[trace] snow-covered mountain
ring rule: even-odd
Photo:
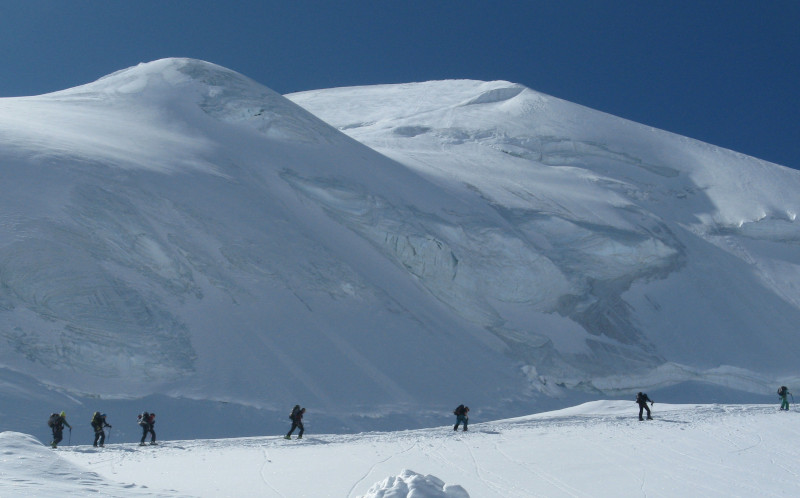
[[[694,381],[757,394],[797,378],[800,254],[800,172],[599,113],[505,82],[452,81],[315,91],[283,97],[233,71],[192,59],[164,59],[121,71],[87,85],[42,96],[0,99],[0,396],[0,428],[30,431],[43,419],[22,414],[69,408],[81,413],[102,409],[120,414],[150,407],[172,415],[171,433],[189,438],[178,421],[189,411],[207,414],[189,430],[215,436],[284,429],[287,410],[297,402],[309,407],[311,424],[324,431],[431,425],[463,401],[484,417],[520,414],[585,398]]]
[[[497,217],[429,230],[423,238],[438,249],[440,265],[422,264],[413,244],[386,243],[391,254],[437,298],[471,323],[477,323],[508,344],[510,355],[524,362],[534,387],[550,392],[553,384],[607,392],[696,380],[758,392],[766,381],[797,377],[794,363],[800,344],[797,328],[800,299],[800,228],[800,172],[584,108],[508,82],[443,81],[437,82],[310,91],[287,96],[352,137],[399,162],[472,205],[486,205]]]

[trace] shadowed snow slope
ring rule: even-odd
[[[0,99],[0,398],[0,428],[47,434],[42,422],[14,414],[22,406],[31,414],[69,409],[81,424],[96,408],[109,412],[110,420],[130,420],[130,411],[158,410],[173,435],[238,435],[285,430],[287,409],[299,402],[309,407],[309,420],[318,432],[431,425],[460,401],[493,418],[600,395],[692,381],[748,392],[771,392],[776,381],[796,376],[800,234],[795,216],[800,206],[798,172],[588,110],[506,82],[453,81],[306,92],[287,99],[233,71],[192,59],[165,59],[129,68],[83,86],[42,96]],[[204,414],[181,424],[189,410]]]

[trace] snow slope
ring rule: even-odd
[[[299,402],[327,416],[316,423],[333,431],[365,427],[426,425],[442,407],[421,408],[468,397],[498,410],[525,390],[525,379],[505,355],[505,345],[480,327],[467,323],[431,298],[426,289],[353,227],[387,220],[424,235],[425,225],[483,216],[487,208],[466,205],[413,172],[354,141],[264,87],[224,68],[194,60],[171,59],[135,66],[85,86],[48,95],[0,100],[0,189],[0,281],[0,363],[6,400],[1,409],[6,427],[41,432],[39,420],[17,420],[11,406],[30,406],[30,413],[67,409],[70,416],[101,409],[117,420],[145,409],[176,416],[196,406],[218,414],[177,430],[206,435],[258,434],[284,425],[288,408]],[[395,236],[387,227],[378,226],[371,237]],[[247,421],[233,426],[221,422],[228,416]],[[132,409],[127,400],[153,396]]]
[[[346,435],[310,434],[301,441],[274,437],[164,442],[161,446],[140,448],[133,443],[111,444],[99,450],[84,446],[63,446],[53,452],[20,433],[0,433],[3,469],[0,479],[0,494],[10,497],[35,495],[43,497],[99,493],[105,496],[197,496],[334,497],[497,498],[559,497],[698,496],[721,497],[792,496],[800,493],[800,452],[791,440],[798,435],[796,412],[779,412],[776,405],[654,405],[655,421],[637,422],[634,403],[627,401],[598,401],[554,412],[492,422],[473,423],[468,433],[454,433],[449,426],[402,432],[376,432]]]
[[[163,59],[124,70],[83,86],[41,96],[0,99],[0,414],[0,429],[22,431],[47,439],[46,414],[64,409],[82,428],[94,410],[106,411],[125,437],[134,437],[133,413],[155,411],[170,439],[280,433],[295,402],[307,406],[314,431],[332,433],[431,426],[463,401],[482,419],[501,418],[642,389],[715,385],[712,399],[767,394],[797,378],[800,258],[797,213],[800,203],[798,172],[579,107],[507,82],[452,81],[316,91],[284,97],[233,71],[192,59]],[[700,387],[677,397],[685,401],[706,392]]]
[[[777,378],[796,380],[797,333],[800,281],[800,224],[800,175],[797,171],[594,111],[504,81],[486,82],[464,80],[321,90],[293,94],[288,97],[354,138],[465,198],[472,196],[494,209],[501,220],[490,226],[465,228],[457,243],[442,235],[458,262],[458,274],[446,283],[429,278],[429,269],[420,278],[433,294],[470,321],[479,323],[507,342],[517,357],[528,364],[532,383],[542,391],[557,383],[610,392],[618,389],[628,392],[643,384],[650,389],[679,381],[697,380],[756,392],[770,388]]]

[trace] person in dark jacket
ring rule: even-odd
[[[456,423],[454,427],[454,431],[458,430],[459,425],[463,423],[463,431],[468,431],[468,413],[470,409],[466,405],[461,404],[454,410],[454,414],[457,418]]]
[[[285,439],[291,439],[291,435],[297,427],[299,428],[298,439],[302,439],[304,431],[304,427],[302,421],[303,416],[306,410],[305,408],[300,408],[300,405],[295,405],[290,415],[290,419],[292,420],[292,425],[290,430],[285,437]]]
[[[781,399],[781,403],[780,410],[784,410],[788,411],[790,405],[787,396],[791,396],[791,394],[786,386],[782,386],[778,389],[777,393],[780,399]]]
[[[639,406],[639,421],[644,420],[642,416],[643,414],[643,410],[646,410],[647,414],[647,419],[652,420],[650,408],[647,405],[648,401],[653,406],[653,402],[646,393],[639,392],[636,398],[636,402]]]
[[[65,424],[70,430],[72,429],[69,423],[67,422],[64,410],[59,414],[53,413],[48,421],[48,425],[51,427],[53,438],[51,445],[52,448],[56,448],[58,444],[63,438],[63,431]]]
[[[151,433],[151,440],[150,444],[153,445],[157,444],[156,441],[156,434],[154,430],[155,414],[153,413],[144,412],[138,416],[138,424],[143,428],[143,434],[140,442],[140,446],[144,446],[147,435]]]
[[[106,422],[106,413],[95,412],[91,421],[91,425],[94,430],[94,438],[93,447],[103,447],[104,445],[106,434],[104,430],[105,427],[111,428],[112,426]]]

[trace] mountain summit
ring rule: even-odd
[[[86,85],[42,96],[0,99],[0,337],[0,397],[46,411],[54,390],[76,405],[99,398],[106,404],[152,396],[178,413],[190,405],[250,413],[255,427],[283,427],[286,409],[301,401],[323,431],[432,424],[459,403],[468,401],[476,415],[505,416],[576,399],[693,381],[756,393],[798,373],[793,365],[800,346],[793,328],[800,318],[798,231],[800,179],[798,172],[580,107],[508,82],[451,81],[313,91],[284,97],[233,71],[192,59],[165,59],[123,70]],[[208,435],[231,435],[231,430],[209,422]]]

